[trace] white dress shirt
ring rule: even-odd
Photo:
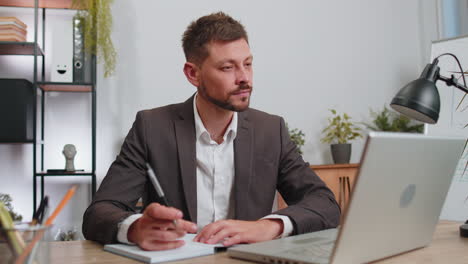
[[[235,200],[233,196],[233,186],[235,173],[234,164],[234,140],[237,134],[238,114],[234,112],[232,119],[223,136],[223,141],[219,144],[213,140],[203,124],[198,112],[196,105],[196,97],[199,95],[195,95],[193,105],[195,124],[196,139],[197,179],[197,221],[198,231],[200,231],[207,225],[218,220],[235,218],[234,210],[235,206]],[[127,238],[128,229],[132,223],[142,216],[141,213],[130,216],[120,223],[117,240],[122,243],[130,243]],[[292,222],[287,216],[272,214],[261,219],[280,219],[283,223],[283,232],[280,237],[285,237],[291,234],[293,230]]]
[[[195,124],[196,139],[197,181],[197,220],[198,232],[206,225],[219,220],[234,218],[234,199],[232,191],[233,187],[235,171],[234,170],[234,141],[237,131],[237,112],[234,112],[232,119],[223,136],[223,141],[219,144],[211,138],[200,117],[196,105],[196,96],[195,96],[193,105]]]

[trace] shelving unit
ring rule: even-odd
[[[1,0],[0,2],[0,6],[21,7],[30,7],[34,8],[36,7],[40,8],[55,9],[71,9],[72,1],[73,0],[37,0],[39,1],[31,0]]]
[[[92,56],[90,65],[91,67],[91,83],[77,83],[45,82],[45,57],[47,53],[42,50],[38,43],[39,9],[42,9],[42,43],[45,43],[45,36],[46,10],[51,8],[56,9],[71,9],[72,0],[0,0],[0,7],[17,7],[32,8],[34,11],[34,42],[0,42],[0,55],[20,55],[33,56],[34,59],[33,74],[34,96],[33,141],[13,142],[0,142],[1,143],[27,143],[33,145],[33,208],[36,209],[37,205],[37,180],[40,179],[40,187],[41,199],[44,195],[45,177],[59,177],[80,176],[91,177],[91,185],[93,197],[96,190],[96,57]],[[44,117],[46,101],[45,96],[47,92],[91,93],[91,99],[91,171],[85,172],[79,171],[71,173],[50,173],[44,168],[45,130],[45,124]],[[41,101],[40,109],[38,109],[37,99],[40,94]],[[42,57],[42,62],[40,66],[38,64],[38,57]],[[36,161],[39,149],[40,164]],[[40,111],[40,123],[37,117],[38,110]],[[38,76],[39,69],[41,72],[40,80]],[[38,129],[40,129],[40,136],[38,136]]]

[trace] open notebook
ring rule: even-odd
[[[109,244],[104,246],[104,250],[123,256],[131,258],[148,263],[158,263],[202,256],[214,254],[219,251],[224,251],[226,248],[221,244],[217,244],[211,245],[192,241],[196,234],[187,234],[182,238],[186,243],[185,245],[179,248],[170,250],[160,251],[146,251],[139,248],[138,246],[121,244]]]

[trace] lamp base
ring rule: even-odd
[[[461,225],[460,228],[460,236],[463,237],[468,237],[468,220],[464,223],[466,224]]]

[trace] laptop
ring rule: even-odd
[[[337,229],[331,229],[248,245],[241,245],[228,249],[228,256],[265,263],[295,264],[308,263],[364,263],[384,258],[426,246],[430,243],[455,170],[465,145],[465,138],[427,136],[419,134],[372,132],[368,135],[361,159],[359,171],[356,178],[347,211],[342,213],[342,225]]]

